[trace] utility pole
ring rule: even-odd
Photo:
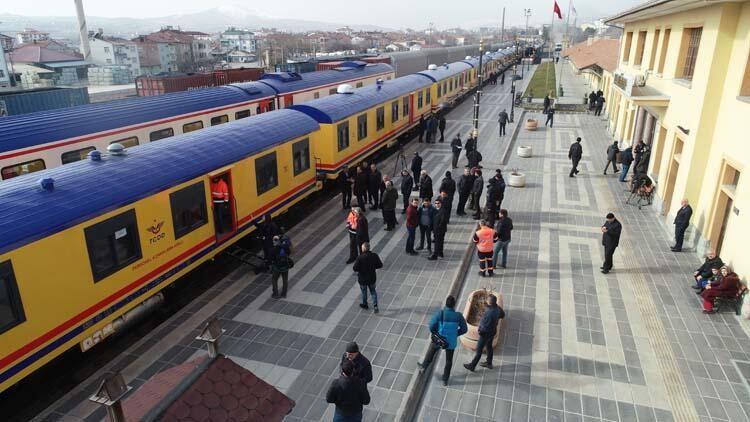
[[[528,9],[524,9],[524,13],[526,20],[526,22],[524,34],[524,47],[527,47],[528,41],[528,21],[532,11],[529,7]],[[524,50],[524,58],[525,56],[525,48]]]
[[[515,98],[516,70],[516,66],[514,63],[513,68],[513,74],[511,80],[512,80],[511,91],[511,110],[509,118],[509,122],[512,123],[514,122],[514,114]]]
[[[482,70],[484,51],[484,44],[483,39],[480,38],[479,48],[479,52],[478,79],[478,84],[476,93],[474,97],[474,103],[473,126],[474,126],[473,133],[475,139],[478,139],[479,131],[479,120],[480,104],[482,88],[483,79],[482,75]]]
[[[502,10],[501,31],[501,38],[500,42],[502,43],[504,40],[504,28],[505,12],[505,8],[504,6]]]

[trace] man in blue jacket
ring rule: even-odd
[[[435,312],[428,326],[431,333],[436,334],[440,336],[447,341],[445,365],[443,375],[443,384],[447,386],[452,366],[454,351],[457,345],[457,338],[467,332],[467,324],[462,314],[454,310],[456,303],[454,296],[447,296],[444,309]],[[423,363],[419,363],[420,371],[427,369],[433,360],[440,347],[432,343],[425,360]]]
[[[472,361],[463,365],[469,371],[474,372],[476,366],[480,359],[484,349],[486,348],[487,358],[485,362],[480,363],[481,366],[492,370],[493,348],[493,340],[497,330],[498,320],[504,318],[505,314],[502,308],[497,305],[497,296],[490,294],[487,298],[486,306],[478,327],[479,337],[477,344],[475,355]]]

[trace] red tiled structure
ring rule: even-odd
[[[10,52],[10,56],[14,63],[53,63],[58,62],[81,61],[83,60],[82,56],[76,53],[67,53],[50,49],[38,44],[26,44]]]
[[[204,356],[162,372],[154,376],[122,403],[126,421],[137,421],[154,420],[175,422],[190,421],[200,422],[204,421],[271,422],[282,421],[295,405],[294,401],[267,383],[223,355],[219,355],[215,360]]]
[[[595,65],[611,73],[615,71],[618,65],[618,58],[620,43],[619,39],[592,39],[576,44],[561,52],[561,57],[568,57],[572,63],[577,69],[582,70],[586,69]]]

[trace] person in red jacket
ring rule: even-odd
[[[708,314],[716,313],[713,307],[714,299],[718,297],[735,297],[740,290],[740,281],[738,275],[730,270],[732,269],[726,265],[721,268],[722,279],[718,282],[713,282],[707,285],[705,290],[700,295],[703,299],[703,313]]]
[[[418,214],[419,198],[412,198],[410,204],[406,210],[406,227],[408,234],[406,245],[406,253],[410,255],[416,255],[419,254],[415,251],[414,246],[416,229],[418,225]]]

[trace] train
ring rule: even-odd
[[[349,84],[338,85],[335,94],[224,124],[182,134],[128,149],[116,143],[105,153],[90,150],[85,159],[37,173],[36,177],[17,177],[0,184],[0,354],[0,393],[77,344],[85,352],[164,299],[162,291],[188,272],[218,254],[255,229],[263,215],[279,215],[314,192],[345,165],[359,163],[419,124],[419,118],[433,114],[434,107],[470,92],[474,67],[463,61],[358,88]],[[221,179],[227,184],[230,195],[226,202],[213,204],[211,187]],[[516,58],[497,52],[486,57],[491,61],[502,60],[507,68]]]
[[[244,118],[333,93],[338,85],[345,83],[361,86],[373,84],[379,79],[391,79],[395,77],[391,66],[384,64],[369,64],[362,62],[351,62],[332,70],[304,74],[286,73],[268,73],[257,81],[162,95],[113,101],[0,118],[0,181],[26,174],[74,162],[85,158],[93,150],[105,151],[110,144],[117,143],[127,148],[159,140],[176,135]]]

